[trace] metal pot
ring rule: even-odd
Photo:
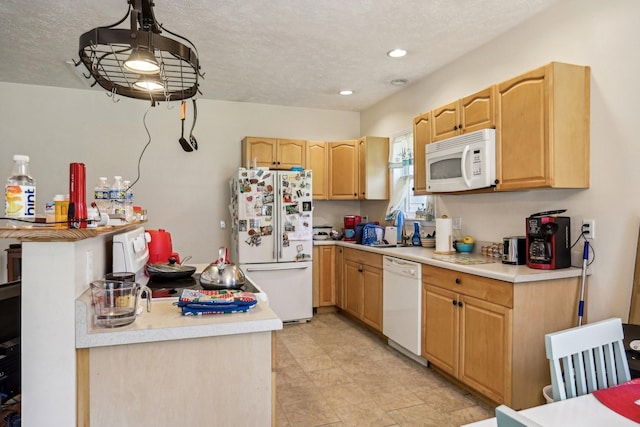
[[[245,276],[241,269],[236,265],[232,264],[227,257],[225,247],[220,247],[218,259],[205,268],[200,275],[200,284],[205,289],[236,289],[241,287],[245,282]]]

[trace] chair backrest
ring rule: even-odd
[[[554,402],[590,393],[596,390],[611,387],[630,380],[630,373],[623,343],[624,334],[621,319],[613,318],[545,335],[546,356],[549,360]]]
[[[543,427],[536,422],[505,405],[500,405],[495,409],[497,425],[499,427]]]

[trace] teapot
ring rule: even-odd
[[[241,269],[229,261],[226,247],[220,247],[218,259],[207,266],[202,272],[200,276],[200,284],[205,289],[236,289],[241,287],[245,282],[245,276]]]

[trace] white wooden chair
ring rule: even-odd
[[[499,427],[542,427],[542,425],[521,414],[509,407],[504,405],[500,405],[495,409],[497,425]]]
[[[630,380],[630,372],[623,343],[623,331],[621,318],[613,318],[545,335],[546,356],[549,360],[554,402],[590,393],[596,390],[611,387]]]

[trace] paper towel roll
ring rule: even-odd
[[[453,246],[453,224],[451,218],[436,218],[436,247],[434,253],[447,254],[455,253]]]

